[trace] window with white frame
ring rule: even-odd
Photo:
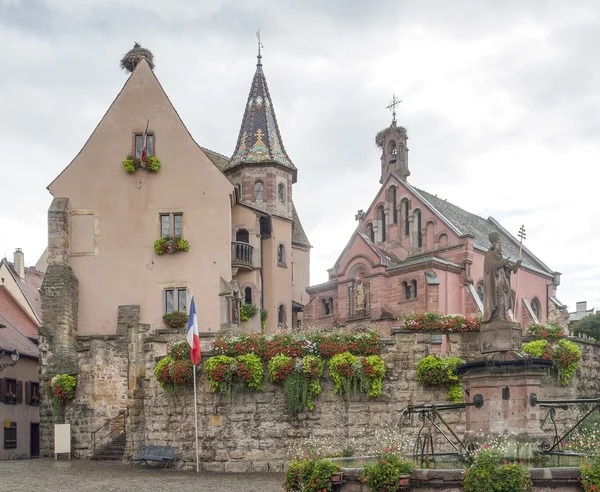
[[[135,134],[135,157],[141,160],[143,149],[143,134]],[[146,156],[154,155],[154,134],[146,134]]]
[[[160,213],[160,221],[161,237],[183,237],[183,212],[175,212],[173,213]]]
[[[187,312],[187,288],[169,288],[164,290],[164,303],[165,313],[167,314],[171,313],[175,311]]]

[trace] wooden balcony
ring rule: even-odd
[[[251,270],[253,269],[253,247],[249,244],[244,242],[234,241],[232,244],[232,266],[234,266]]]

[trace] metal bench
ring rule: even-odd
[[[177,448],[168,446],[160,446],[150,445],[145,447],[141,454],[135,459],[139,465],[143,462],[149,466],[149,462],[157,462],[164,463],[164,469],[171,465],[175,455],[175,452]]]

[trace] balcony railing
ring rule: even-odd
[[[232,243],[232,263],[236,265],[249,267],[252,268],[253,266],[253,246],[247,243],[243,242],[236,241]]]

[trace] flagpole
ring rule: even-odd
[[[195,306],[194,297],[192,293],[191,297],[186,338],[190,347],[190,354],[193,370],[194,400],[195,441],[196,457],[196,471],[199,472],[199,456],[198,433],[198,421],[197,398],[197,391],[196,368],[201,359],[201,353],[197,317]]]
[[[199,457],[198,434],[198,425],[197,402],[197,396],[196,373],[196,365],[193,366],[194,388],[194,404],[195,426],[195,437],[196,459],[196,468],[197,474],[199,471]]]

